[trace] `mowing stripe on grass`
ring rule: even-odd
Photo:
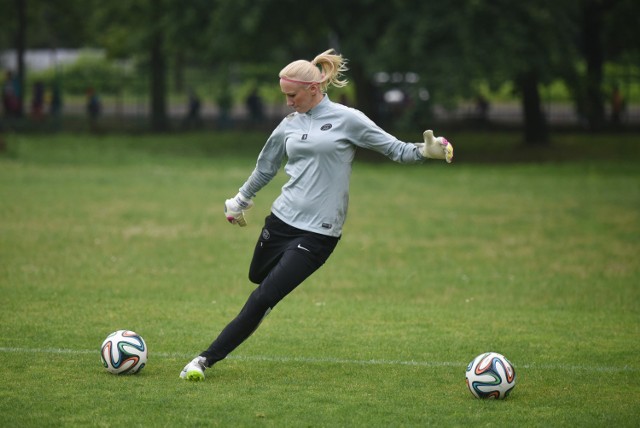
[[[467,367],[466,363],[461,362],[384,360],[375,359],[371,360],[363,360],[332,358],[328,357],[322,358],[298,357],[254,356],[232,355],[226,358],[232,360],[285,363],[289,362],[318,364],[340,364],[363,365],[387,365],[433,367]],[[573,371],[618,372],[639,372],[640,368],[627,366],[620,367],[604,366],[593,366],[558,364],[542,364],[531,363],[514,365],[518,369],[531,369]],[[74,355],[87,354],[99,354],[98,350],[82,350],[55,348],[34,348],[0,347],[0,353],[34,353],[57,354],[70,354]],[[188,359],[192,358],[194,354],[153,352],[151,356],[159,358],[175,358]]]

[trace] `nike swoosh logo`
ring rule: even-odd
[[[308,252],[310,252],[310,250],[304,247],[299,244],[298,244],[297,248],[298,246],[298,248]]]

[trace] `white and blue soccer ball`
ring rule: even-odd
[[[507,397],[516,385],[516,374],[513,365],[501,354],[494,352],[487,352],[479,355],[470,362],[466,370],[466,383],[471,393],[477,398],[486,398],[503,399]]]
[[[108,335],[102,344],[101,351],[101,360],[104,367],[107,371],[113,374],[131,374],[138,373],[146,365],[148,349],[144,340],[141,336],[134,332],[129,330],[118,330]]]

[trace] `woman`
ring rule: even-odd
[[[311,61],[299,60],[291,63],[279,72],[281,90],[295,112],[286,117],[273,132],[259,155],[255,169],[240,189],[238,195],[225,201],[225,214],[230,223],[246,226],[244,212],[253,206],[252,197],[273,179],[286,156],[285,171],[290,178],[273,204],[255,248],[249,271],[249,280],[259,285],[251,294],[237,317],[230,322],[208,348],[186,365],[180,374],[181,378],[195,381],[204,380],[204,370],[224,358],[253,333],[263,319],[275,306],[327,260],[339,241],[347,212],[351,166],[357,146],[374,150],[400,163],[421,163],[426,158],[452,160],[453,148],[443,137],[434,138],[432,131],[424,131],[425,143],[410,144],[400,141],[380,128],[359,111],[331,101],[325,93],[329,86],[342,87],[348,83],[341,76],[346,69],[346,60],[329,49]]]

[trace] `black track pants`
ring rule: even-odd
[[[272,214],[265,219],[265,224],[255,248],[249,272],[249,280],[260,285],[251,294],[240,312],[222,331],[205,352],[199,355],[206,357],[209,366],[223,359],[254,332],[264,317],[286,296],[325,263],[340,239],[305,231],[289,226]]]

